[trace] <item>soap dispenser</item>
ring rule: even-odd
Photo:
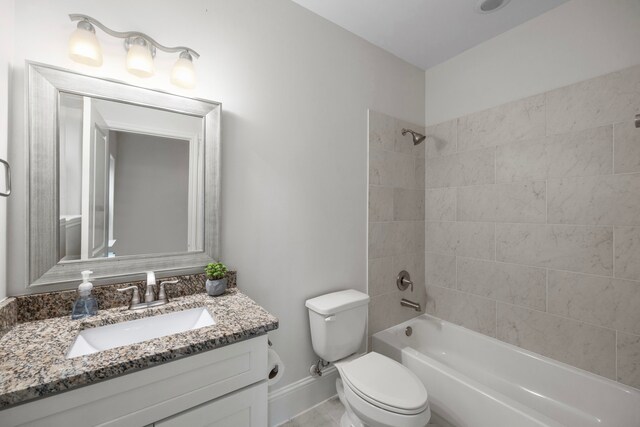
[[[78,297],[74,303],[72,313],[72,319],[80,319],[96,315],[98,310],[98,306],[94,297],[91,293],[93,286],[90,281],[89,283],[90,275],[94,272],[87,270],[81,272],[84,281],[78,286]]]

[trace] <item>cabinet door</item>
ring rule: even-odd
[[[267,413],[267,385],[264,381],[198,406],[155,423],[155,427],[180,427],[184,426],[197,427],[266,427],[268,418]]]

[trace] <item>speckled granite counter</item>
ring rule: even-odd
[[[278,319],[271,315],[252,300],[235,289],[229,289],[224,295],[214,298],[202,293],[176,298],[167,305],[132,312],[123,307],[101,310],[98,316],[85,320],[74,321],[67,316],[16,324],[0,338],[0,410],[10,406],[132,372],[264,334],[278,328]],[[207,307],[216,320],[215,325],[71,359],[65,357],[79,330],[196,307]]]

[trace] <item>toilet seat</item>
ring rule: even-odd
[[[341,376],[346,385],[359,397],[368,403],[381,409],[398,414],[407,415],[415,415],[424,412],[428,407],[428,397],[426,389],[420,380],[407,368],[401,364],[389,358],[374,352],[365,355],[352,360],[339,366]]]

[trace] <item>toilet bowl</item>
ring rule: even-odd
[[[346,409],[341,421],[341,427],[426,427],[431,415],[426,388],[416,375],[403,365],[383,355],[373,352],[362,355],[355,354],[362,345],[365,335],[368,295],[354,290],[347,290],[324,295],[306,301],[309,312],[313,349],[323,360],[334,363],[340,375],[336,382],[336,387],[339,397]]]
[[[417,377],[405,367],[395,361],[377,353],[373,352],[345,362],[335,363],[341,377],[336,380],[336,386],[339,397],[346,410],[342,422],[342,427],[358,427],[362,426],[381,427],[424,427],[428,422],[431,416],[426,389]]]

